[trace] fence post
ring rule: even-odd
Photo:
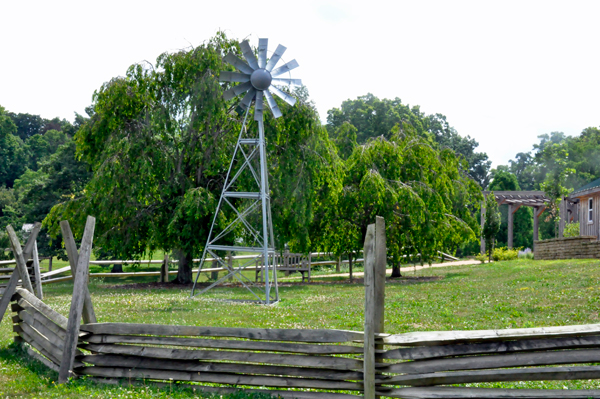
[[[61,231],[71,269],[71,273],[74,279],[76,276],[76,272],[79,262],[79,256],[74,238],[68,221],[61,221],[60,224]],[[84,296],[83,313],[82,315],[84,323],[96,323],[96,318],[91,299],[87,285],[87,276],[86,278],[86,283],[84,286]]]
[[[384,310],[386,266],[387,254],[385,232],[385,222],[383,218],[377,216],[376,223],[368,226],[365,239],[364,250],[364,274],[365,298],[364,356],[364,397],[368,399],[374,399],[378,397],[376,394],[375,373],[376,355],[375,334],[384,332]]]
[[[160,281],[162,283],[167,283],[169,280],[169,257],[167,253],[165,253],[164,256],[164,260],[161,266],[161,270]]]
[[[375,303],[374,313],[375,327],[375,333],[384,333],[384,316],[385,294],[385,283],[386,275],[387,253],[385,222],[384,217],[376,216],[375,239],[375,263],[374,267]]]
[[[15,292],[20,276],[19,268],[16,267],[8,283],[0,300],[0,322],[2,321],[12,297]],[[41,223],[37,222],[31,232],[27,242],[21,254],[23,259],[28,259],[33,249],[33,243],[36,239],[41,227]],[[21,247],[12,226],[8,225],[6,228],[10,238],[11,238],[11,245],[15,259],[17,259],[17,252],[21,251]],[[16,245],[18,245],[18,251],[15,248],[12,241],[12,236],[13,235],[16,240]],[[27,272],[26,276],[28,280],[30,275]],[[25,278],[21,279],[25,281]],[[13,234],[11,235],[10,230]]]
[[[27,263],[29,256],[25,257],[20,243],[12,226],[8,225],[6,229],[8,233],[11,245],[16,263],[15,269],[18,270],[22,283],[23,288],[27,289],[29,292],[34,293],[33,286],[32,288],[31,279],[27,267]]]
[[[41,279],[38,248],[37,247],[37,242],[34,242],[33,250],[32,255],[32,264],[34,272],[35,279],[36,289],[35,295],[41,300],[43,300],[43,295]]]
[[[87,289],[87,281],[89,269],[89,263],[92,247],[93,237],[95,225],[95,217],[88,216],[78,257],[77,267],[75,272],[73,293],[66,332],[62,357],[60,365],[59,378],[59,383],[66,383],[72,372],[77,347],[81,321],[84,304],[84,299],[89,292]]]
[[[375,290],[374,280],[375,246],[375,224],[370,224],[367,229],[364,246],[364,274],[365,296],[365,311],[364,315],[365,319],[364,332],[364,399],[375,399],[375,359],[374,316],[373,318]]]
[[[227,254],[227,258],[228,270],[230,273],[233,269],[233,256],[231,251],[228,251]],[[233,275],[230,275],[228,281],[234,281],[234,279]]]

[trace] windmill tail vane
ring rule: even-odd
[[[274,238],[271,214],[263,118],[265,100],[275,119],[283,116],[273,96],[277,96],[292,107],[297,100],[277,86],[300,86],[302,80],[280,77],[299,66],[295,59],[276,67],[287,48],[279,44],[271,57],[267,59],[268,39],[259,39],[258,58],[247,40],[243,41],[240,46],[245,61],[231,52],[224,57],[225,61],[235,67],[240,72],[222,71],[219,79],[223,82],[240,83],[223,92],[224,99],[228,100],[243,95],[239,105],[246,110],[244,120],[229,168],[203,253],[191,296],[194,297],[198,279],[209,255],[228,273],[199,292],[199,295],[222,283],[228,278],[236,278],[260,303],[269,304],[279,300],[277,281]],[[258,137],[243,137],[249,111],[254,103],[254,118],[258,123]],[[253,265],[260,269],[264,280],[264,295],[260,292],[262,288],[241,272]],[[216,220],[223,206],[233,210],[233,221],[219,231]],[[219,256],[223,253],[249,253],[240,264],[234,266],[231,261]],[[251,191],[238,190],[236,184],[245,173],[256,189]],[[222,242],[227,235],[230,240]],[[274,298],[271,293],[273,287],[275,293]]]

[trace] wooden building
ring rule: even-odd
[[[580,236],[589,236],[600,237],[600,178],[576,190],[571,193],[561,208],[561,219],[570,222],[575,222],[579,221],[580,225]],[[573,210],[578,214],[577,217],[573,216]],[[571,204],[577,204],[576,208]],[[562,222],[561,227],[565,228]]]

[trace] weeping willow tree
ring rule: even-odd
[[[230,83],[219,83],[219,72],[234,69],[221,60],[230,50],[241,55],[237,42],[220,33],[205,44],[193,49],[159,55],[156,64],[132,65],[124,77],[114,78],[95,93],[90,118],[76,134],[78,155],[92,166],[93,176],[81,196],[70,199],[54,207],[45,222],[55,234],[59,231],[58,222],[64,219],[72,220],[75,232],[82,232],[86,214],[91,214],[97,217],[95,245],[109,251],[115,256],[130,259],[138,259],[149,250],[178,251],[180,258],[176,283],[191,283],[191,261],[202,253],[243,118],[235,112],[236,101],[223,101],[223,92],[230,88]],[[275,120],[266,114],[265,123],[274,227],[278,246],[290,241],[297,249],[306,250],[312,241],[309,236],[320,237],[314,228],[314,210],[339,184],[339,166],[334,149],[305,91],[298,93],[300,99],[293,108],[278,101],[284,117]],[[222,227],[233,217],[224,208],[217,219]]]
[[[419,134],[407,123],[401,128],[397,125],[386,139],[382,136],[371,139],[365,144],[355,148],[346,162],[342,187],[331,206],[326,219],[330,228],[327,232],[327,242],[333,251],[339,253],[360,250],[369,224],[375,222],[375,215],[386,218],[386,228],[388,253],[393,263],[393,276],[400,276],[400,264],[408,259],[419,257],[422,262],[430,262],[438,256],[438,251],[453,251],[461,242],[475,238],[478,225],[474,215],[482,196],[480,187],[465,173],[467,166],[451,149],[438,149],[434,142]]]

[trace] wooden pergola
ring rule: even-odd
[[[522,206],[532,207],[534,211],[533,216],[533,240],[538,241],[539,222],[538,218],[542,214],[550,200],[543,191],[493,191],[494,195],[498,205],[508,205],[508,231],[507,244],[508,248],[513,248],[513,243],[514,213]],[[481,225],[482,231],[485,220],[485,206],[482,202],[481,213]],[[485,240],[481,235],[481,253],[485,253]],[[486,198],[492,191],[484,191],[483,193]]]

